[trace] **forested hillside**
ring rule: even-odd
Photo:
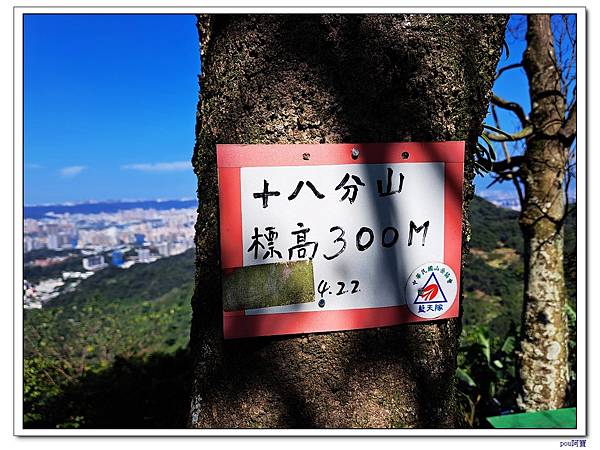
[[[519,332],[523,301],[523,240],[518,221],[518,212],[497,207],[481,198],[475,197],[471,205],[471,221],[472,227],[471,252],[464,270],[463,332],[458,362],[459,389],[466,425],[478,427],[486,426],[485,417],[514,412],[516,408],[516,390],[515,355]],[[569,378],[568,405],[574,406],[576,390],[576,327],[576,309],[575,304],[576,286],[576,216],[573,212],[566,220],[565,235],[565,279],[570,301],[566,311],[569,321]]]
[[[190,300],[194,282],[194,251],[148,264],[138,264],[127,270],[110,267],[81,282],[74,292],[62,295],[43,310],[24,310],[25,362],[24,410],[26,427],[149,428],[185,427],[190,364],[187,349],[191,316]],[[459,361],[459,377],[467,426],[481,426],[480,417],[511,408],[511,388],[514,381],[514,341],[521,312],[522,296],[522,241],[516,212],[496,207],[483,199],[475,198],[472,204],[472,253],[464,273],[463,346]],[[575,291],[575,217],[567,221],[566,242],[567,264],[567,286],[573,299]]]
[[[25,420],[28,427],[168,428],[182,426],[185,415],[181,407],[186,398],[187,386],[185,379],[189,366],[187,347],[191,317],[190,299],[192,294],[194,273],[194,251],[190,250],[183,254],[148,264],[138,264],[127,270],[111,267],[82,282],[73,293],[64,294],[43,310],[24,310],[25,366]]]

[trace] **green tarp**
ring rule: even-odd
[[[576,428],[576,408],[566,408],[555,410],[504,415],[500,416],[488,417],[487,420],[494,428]]]

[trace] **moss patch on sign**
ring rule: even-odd
[[[311,261],[297,261],[293,262],[260,265],[237,268],[230,272],[223,274],[223,311],[231,311],[312,302],[314,298],[313,266]]]

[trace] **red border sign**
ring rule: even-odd
[[[461,235],[462,188],[463,184],[464,142],[361,144],[244,145],[240,144],[217,144],[217,160],[219,183],[221,265],[222,272],[243,266],[241,187],[240,177],[242,167],[303,166],[427,162],[444,162],[444,263],[451,267],[457,277],[458,289],[460,293],[461,240],[455,237]],[[244,311],[223,312],[224,338],[230,338],[347,330],[388,326],[402,323],[429,321],[412,314],[406,305],[401,306],[252,315],[246,315]],[[459,309],[458,298],[446,312],[435,320],[457,317]],[[359,149],[359,156],[355,160],[352,156],[352,149]]]

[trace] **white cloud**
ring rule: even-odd
[[[183,171],[192,170],[191,162],[187,161],[175,161],[173,162],[151,163],[147,163],[129,164],[121,166],[121,170],[133,170],[145,172],[166,172]]]
[[[87,168],[87,166],[70,166],[62,168],[59,172],[61,176],[66,178],[73,177],[79,174]]]

